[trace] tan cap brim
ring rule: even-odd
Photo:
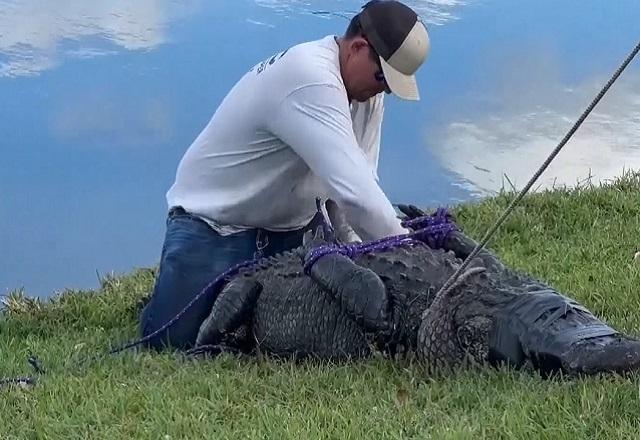
[[[380,56],[381,67],[387,84],[392,93],[402,99],[417,101],[420,99],[419,92],[415,75],[407,75],[400,72],[392,67]]]

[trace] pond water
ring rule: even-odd
[[[363,2],[350,0],[218,0],[208,1],[138,0],[84,1],[0,0],[0,149],[0,295],[23,287],[28,295],[45,296],[65,288],[94,288],[99,276],[110,272],[123,273],[155,264],[161,251],[166,209],[164,194],[172,183],[178,161],[234,82],[253,64],[294,43],[341,33]],[[429,207],[476,199],[513,184],[520,190],[637,42],[639,36],[640,4],[638,0],[408,0],[428,25],[433,46],[429,59],[418,75],[423,100],[412,104],[391,97],[387,100],[379,174],[384,189],[394,203],[413,203]],[[539,181],[539,187],[609,179],[640,166],[640,60],[634,61]]]

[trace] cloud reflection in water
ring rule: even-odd
[[[331,17],[334,16],[341,16],[345,18],[349,18],[359,11],[362,5],[366,4],[366,0],[359,1],[349,0],[326,0],[322,2],[317,2],[306,0],[254,0],[258,5],[275,10],[279,13],[289,16],[293,15],[308,14]],[[404,0],[404,3],[410,6],[424,19],[427,24],[442,24],[458,18],[453,11],[455,8],[465,4],[466,0]]]
[[[66,58],[84,58],[112,54],[116,50],[150,50],[167,41],[166,30],[169,23],[189,13],[193,10],[194,1],[154,0],[112,0],[107,2],[76,0],[59,0],[47,2],[40,0],[0,0],[0,77],[32,76],[56,67]]]
[[[438,146],[432,149],[445,167],[460,176],[461,185],[479,196],[488,195],[503,188],[510,189],[512,183],[518,190],[522,189],[574,124],[612,74],[607,72],[570,86],[564,85],[550,55],[528,55],[530,60],[516,59],[505,70],[502,80],[494,81],[478,105],[458,104],[458,108],[473,108],[472,114],[461,115],[463,110],[453,111],[445,127],[438,134],[430,134],[430,143]],[[611,88],[533,186],[533,190],[563,186],[573,186],[587,179],[596,184],[620,176],[624,171],[640,169],[640,72],[629,67]]]

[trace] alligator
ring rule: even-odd
[[[599,319],[585,307],[542,281],[504,265],[490,249],[482,248],[450,287],[441,289],[476,246],[477,242],[456,227],[446,233],[439,247],[422,240],[397,240],[393,246],[371,247],[367,252],[342,252],[354,245],[336,242],[329,228],[317,229],[313,235],[307,235],[301,247],[264,260],[260,265],[240,270],[219,293],[209,315],[201,325],[195,347],[187,353],[192,356],[217,354],[227,351],[246,354],[260,353],[297,359],[312,358],[338,361],[370,357],[377,352],[390,357],[410,354],[431,373],[446,372],[461,368],[507,365],[516,369],[532,368],[544,374],[586,375],[604,372],[624,373],[640,368],[640,341],[616,330]],[[401,206],[406,223],[430,216],[412,206]]]

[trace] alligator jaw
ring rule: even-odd
[[[570,375],[592,375],[600,373],[625,373],[640,369],[640,341],[625,336],[621,334],[583,340],[571,348],[561,357],[561,364],[563,371]]]
[[[629,337],[611,327],[602,321],[585,308],[573,300],[550,290],[540,289],[517,295],[495,314],[495,324],[490,335],[490,360],[492,364],[506,363],[517,368],[529,363],[545,377],[559,373],[570,376],[579,375],[591,375],[601,373],[621,373],[640,369],[640,341]]]

